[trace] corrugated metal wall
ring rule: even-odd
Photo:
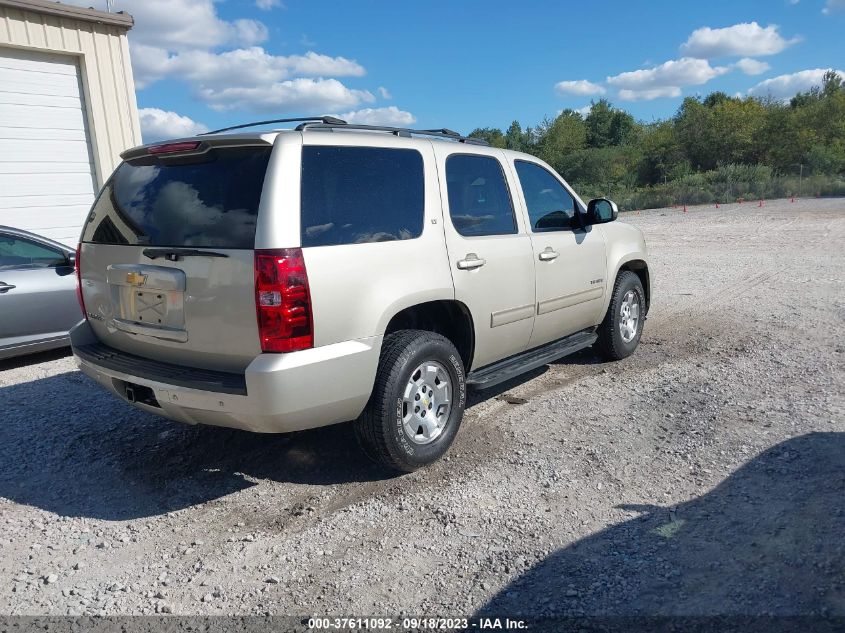
[[[142,142],[126,33],[125,29],[115,26],[38,13],[0,6],[0,46],[6,45],[44,51],[72,54],[79,57],[97,185],[101,186],[120,161],[119,153]]]

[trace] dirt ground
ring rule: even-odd
[[[0,364],[0,614],[473,614],[845,614],[845,337],[845,199],[772,202],[631,213],[620,219],[643,228],[651,253],[653,300],[640,349],[626,361],[605,364],[586,351],[490,392],[475,394],[449,457],[427,470],[396,478],[363,461],[347,424],[288,436],[261,436],[223,429],[183,426],[136,411],[95,387],[63,352]],[[504,395],[522,398],[525,404],[509,404]]]

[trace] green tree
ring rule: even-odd
[[[640,183],[650,185],[662,182],[666,182],[683,174],[678,172],[678,167],[683,166],[682,172],[686,173],[688,168],[686,157],[676,134],[675,127],[671,121],[660,121],[644,127],[640,145],[642,155],[637,169]]]
[[[470,131],[469,137],[481,139],[486,141],[493,147],[502,148],[506,148],[505,137],[500,129],[488,127],[486,128],[477,128],[471,132]]]
[[[518,121],[513,121],[505,133],[505,147],[512,150],[525,152],[530,150],[531,141],[530,136],[530,131],[523,131]]]
[[[701,100],[690,97],[685,99],[675,119],[677,135],[692,165],[698,169],[709,170],[726,163],[757,163],[761,154],[756,139],[765,126],[766,109],[761,102],[753,98],[741,99],[715,93],[717,97]]]
[[[585,147],[586,143],[587,128],[580,114],[572,110],[565,110],[552,121],[545,120],[537,127],[537,144],[536,151],[538,156],[559,171],[565,157],[569,154]]]
[[[587,128],[587,146],[598,148],[624,144],[628,141],[636,126],[634,119],[630,114],[622,110],[615,109],[607,99],[601,99],[591,104],[591,108],[585,120]]]
[[[795,107],[778,102],[765,103],[766,112],[764,123],[757,137],[757,154],[760,162],[771,166],[783,173],[789,173],[795,169],[799,169],[799,165],[804,161],[804,155],[813,142],[814,135],[808,137],[807,130],[802,130],[799,121],[799,114]]]
[[[674,119],[675,130],[678,141],[684,148],[685,154],[693,166],[698,167],[711,163],[712,157],[707,141],[708,131],[711,125],[712,110],[706,106],[698,99],[694,97],[685,97]]]
[[[611,195],[629,208],[666,205],[676,201],[707,202],[744,196],[785,195],[798,190],[798,173],[813,178],[812,190],[835,195],[845,194],[845,77],[833,71],[827,71],[819,84],[787,101],[772,98],[734,97],[718,91],[700,98],[686,97],[672,119],[643,124],[605,99],[593,102],[587,117],[568,109],[532,128],[513,121],[504,133],[495,127],[474,129],[472,136],[485,139],[493,146],[527,152],[542,158],[566,178],[584,196]]]
[[[807,165],[810,173],[815,174],[835,174],[845,169],[845,163],[841,154],[833,146],[827,145],[813,145],[807,152],[804,157],[803,163]]]

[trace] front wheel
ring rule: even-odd
[[[460,426],[466,401],[466,389],[464,367],[460,356],[452,343],[444,337],[432,332],[416,330],[403,330],[385,335],[373,391],[366,408],[354,425],[357,438],[365,453],[374,460],[393,469],[409,472],[434,462],[448,450]]]
[[[641,281],[637,275],[630,271],[621,271],[617,277],[606,316],[597,331],[598,337],[596,348],[607,360],[620,360],[632,354],[638,345],[642,332],[645,316],[645,297]]]

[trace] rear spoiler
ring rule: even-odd
[[[119,157],[128,162],[137,159],[150,156],[164,156],[183,157],[200,156],[215,148],[255,146],[260,148],[273,145],[272,137],[248,135],[228,135],[217,137],[189,138],[177,139],[169,141],[133,147],[122,152]]]

